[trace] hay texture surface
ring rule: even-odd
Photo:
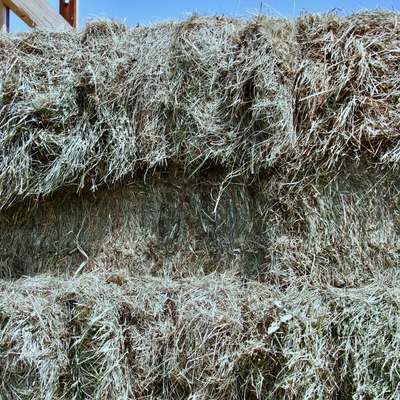
[[[212,275],[202,278],[176,280],[152,278],[131,278],[123,274],[97,274],[67,280],[42,276],[2,285],[0,295],[0,367],[1,375],[0,392],[3,399],[88,399],[195,399],[396,399],[400,396],[399,361],[399,290],[374,285],[355,290],[329,288],[324,290],[308,286],[300,286],[297,281],[283,293],[272,285],[253,282],[244,284],[232,275]]]
[[[27,196],[39,197],[50,194],[62,187],[72,186],[77,190],[85,188],[95,190],[99,185],[133,177],[137,172],[177,165],[190,173],[214,164],[227,167],[231,174],[251,178],[275,168],[293,173],[311,164],[322,173],[346,157],[358,160],[364,154],[373,155],[384,164],[397,165],[399,149],[399,26],[397,13],[379,11],[361,13],[346,17],[312,14],[293,20],[257,16],[250,20],[193,17],[181,22],[167,22],[147,27],[128,28],[121,23],[110,21],[95,22],[78,32],[32,31],[26,34],[2,35],[0,41],[1,72],[0,101],[1,152],[0,201],[3,207]]]
[[[293,20],[259,16],[250,19],[193,16],[185,20],[132,28],[116,21],[94,21],[80,31],[37,30],[0,37],[0,399],[400,399],[399,351],[400,151],[400,15],[394,12],[376,10],[347,16],[308,14]]]
[[[295,58],[290,52],[295,49],[294,24],[287,20],[276,20],[272,25],[268,19],[249,21],[235,19],[194,17],[180,23],[168,22],[148,27],[129,29],[121,23],[106,21],[91,24],[80,32],[65,32],[33,31],[27,34],[1,37],[1,66],[2,72],[0,125],[2,130],[1,147],[2,154],[0,183],[1,205],[8,205],[17,197],[49,195],[59,188],[72,185],[77,189],[96,187],[106,182],[115,183],[126,177],[133,177],[138,170],[147,170],[175,163],[192,172],[206,164],[215,163],[252,173],[272,164],[292,147],[295,140],[292,123],[291,79]]]

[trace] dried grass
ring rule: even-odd
[[[363,153],[370,152],[383,164],[394,163],[397,167],[398,141],[400,130],[399,107],[399,73],[398,50],[400,45],[399,14],[387,11],[358,13],[344,18],[334,14],[328,15],[310,14],[297,20],[297,37],[300,48],[299,55],[301,60],[294,86],[295,108],[295,121],[299,146],[299,163],[305,157],[317,163],[332,166],[346,155],[356,159]]]
[[[279,288],[285,288],[292,281],[302,278],[318,286],[331,285],[338,287],[360,287],[376,280],[393,284],[399,284],[398,266],[399,258],[399,179],[391,169],[374,170],[366,163],[358,165],[350,162],[333,174],[317,178],[313,176],[305,177],[302,184],[292,185],[279,175],[248,185],[235,180],[225,189],[219,201],[218,214],[213,214],[217,193],[225,175],[223,171],[200,175],[189,179],[182,174],[162,173],[147,178],[146,183],[132,182],[127,187],[102,188],[94,194],[86,193],[78,197],[73,193],[64,192],[59,198],[32,206],[26,203],[16,205],[0,216],[1,272],[3,279],[48,272],[71,275],[83,270],[88,271],[125,270],[134,275],[148,275],[173,278],[205,275],[213,271],[233,270],[250,279],[272,282]]]
[[[0,295],[0,342],[1,397],[5,399],[27,398],[34,399],[105,399],[184,399],[188,398],[209,399],[299,399],[396,399],[400,395],[399,360],[399,290],[376,284],[355,290],[328,288],[322,289],[295,284],[285,292],[277,290],[274,286],[252,282],[246,284],[231,275],[212,275],[202,278],[176,280],[153,278],[135,278],[120,274],[101,274],[97,273],[66,280],[60,278],[42,277],[25,279],[2,285]]]
[[[0,199],[3,207],[22,197],[50,195],[59,187],[73,186],[77,190],[88,188],[94,190],[105,182],[114,183],[135,175],[138,170],[151,170],[169,165],[178,165],[190,173],[210,164],[224,165],[234,176],[253,177],[276,166],[293,173],[312,163],[320,171],[333,168],[345,155],[355,159],[368,152],[384,164],[397,165],[399,121],[399,67],[398,58],[399,34],[398,13],[385,11],[359,13],[346,17],[312,14],[292,20],[258,16],[251,20],[215,17],[192,17],[180,22],[166,22],[147,27],[130,28],[116,21],[100,21],[88,24],[84,30],[77,32],[34,31],[24,34],[2,35],[0,39],[1,82],[0,141],[1,158]]]
[[[73,185],[77,190],[88,187],[94,190],[104,182],[115,183],[140,171],[176,163],[191,171],[211,162],[254,173],[272,164],[294,145],[290,85],[294,61],[290,51],[295,48],[294,24],[288,20],[275,20],[261,16],[253,21],[222,18],[199,18],[194,16],[182,22],[167,22],[148,27],[127,28],[124,24],[113,21],[101,21],[90,24],[81,32],[59,33],[40,31],[0,38],[2,79],[0,124],[1,130],[0,199],[3,206],[12,203],[15,198],[49,195],[58,188]]]
[[[293,20],[256,16],[252,20],[192,16],[186,20],[132,28],[116,21],[95,21],[79,32],[42,30],[0,36],[0,339],[0,399],[216,399],[399,399],[399,254],[400,216],[398,167],[400,118],[399,13],[378,10],[347,16],[308,14]]]

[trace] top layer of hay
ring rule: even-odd
[[[322,173],[348,156],[356,160],[364,154],[372,154],[375,161],[397,165],[400,149],[397,138],[400,132],[400,64],[399,60],[400,34],[399,13],[385,11],[358,13],[344,18],[336,15],[307,15],[294,20],[257,16],[251,20],[215,17],[201,18],[194,16],[182,22],[166,22],[147,27],[130,28],[116,21],[100,21],[88,24],[84,30],[76,32],[34,31],[22,34],[0,36],[0,206],[5,207],[21,197],[47,195],[64,186],[95,189],[105,182],[116,182],[142,171],[175,165],[191,173],[210,164],[224,165],[235,176],[252,177],[273,167],[292,173],[311,166]]]

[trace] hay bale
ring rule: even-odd
[[[264,167],[272,165],[294,145],[290,85],[294,62],[289,53],[295,46],[294,24],[290,21],[261,17],[254,21],[222,18],[201,18],[195,16],[181,22],[167,22],[148,27],[128,29],[124,24],[111,21],[101,21],[90,24],[82,32],[56,33],[46,30],[20,35],[1,37],[2,59],[2,78],[0,125],[2,129],[1,152],[0,203],[3,207],[22,197],[48,195],[61,187],[72,186],[79,190],[88,187],[94,189],[105,182],[114,183],[135,175],[138,170],[147,170],[175,163],[193,171],[207,163],[223,164],[254,173]]]
[[[309,14],[297,20],[297,39],[300,47],[299,54],[301,61],[294,87],[296,118],[296,130],[298,134],[299,154],[299,163],[303,162],[303,157],[312,158],[319,164],[323,162],[331,165],[342,159],[345,154],[356,159],[362,153],[369,152],[377,156],[381,162],[398,164],[398,139],[400,131],[399,108],[399,75],[398,50],[400,43],[400,38],[398,22],[399,14],[384,10],[380,11],[357,13],[344,18],[334,14],[325,15]]]
[[[399,369],[399,288],[382,287],[378,284],[354,290],[329,288],[324,290],[296,282],[286,291],[277,290],[273,285],[252,282],[245,284],[234,276],[212,274],[206,277],[174,280],[169,279],[131,277],[125,274],[106,274],[94,273],[71,279],[49,277],[29,278],[2,285],[0,295],[0,371],[1,375],[0,394],[3,399],[26,398],[38,399],[57,398],[151,398],[166,399],[207,398],[230,399],[246,398],[255,399],[398,398],[400,385]]]
[[[234,270],[246,278],[272,282],[283,288],[300,277],[320,285],[331,285],[339,287],[359,287],[376,280],[398,283],[399,235],[399,200],[396,192],[400,182],[394,171],[388,168],[382,170],[372,169],[366,161],[359,165],[348,161],[340,170],[322,177],[312,175],[305,177],[296,185],[278,174],[247,185],[237,178],[228,185],[224,184],[225,171],[213,169],[213,175],[206,173],[190,177],[174,172],[164,172],[146,178],[146,183],[138,181],[112,188],[102,188],[95,193],[85,192],[78,196],[72,192],[64,192],[38,204],[20,203],[0,215],[2,276],[7,278],[48,272],[71,275],[83,270],[101,271],[123,269],[131,274],[173,277],[201,276],[216,271]],[[219,199],[220,187],[224,188]]]

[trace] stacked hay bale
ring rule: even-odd
[[[0,37],[0,225],[1,298],[0,305],[0,397],[5,399],[108,398],[327,399],[397,399],[400,394],[399,359],[399,187],[398,169],[400,122],[399,13],[376,10],[347,16],[308,14],[293,20],[256,16],[252,20],[193,16],[187,20],[132,28],[115,21],[96,21],[77,32],[34,31]]]

